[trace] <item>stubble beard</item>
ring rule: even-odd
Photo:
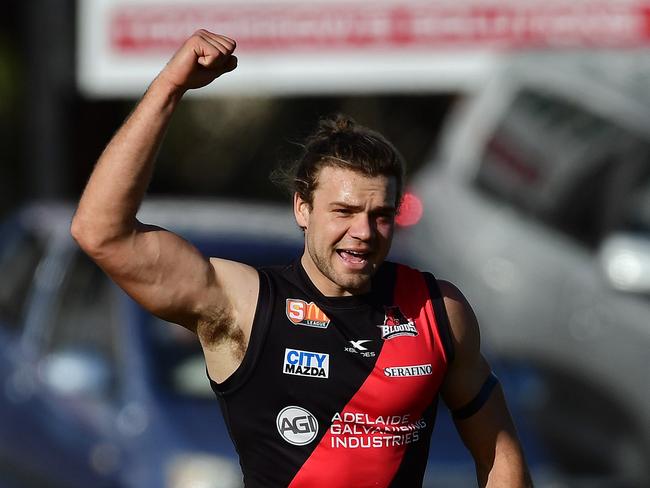
[[[342,289],[351,293],[360,293],[369,291],[372,273],[351,273],[345,276],[341,273],[337,272],[328,256],[318,252],[308,238],[307,243],[307,250],[312,261],[321,274]],[[332,259],[338,259],[338,256],[332,256]]]

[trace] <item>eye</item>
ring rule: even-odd
[[[341,215],[349,215],[353,212],[349,209],[345,208],[337,208],[332,211],[335,213]]]
[[[387,211],[383,212],[380,212],[376,214],[377,221],[378,220],[384,222],[392,222],[395,218],[395,212],[391,211]]]

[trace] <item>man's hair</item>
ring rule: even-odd
[[[384,175],[395,178],[397,191],[395,205],[399,205],[402,196],[405,166],[403,158],[393,145],[383,136],[377,132],[358,124],[351,118],[340,113],[335,116],[321,119],[315,131],[305,139],[300,156],[289,169],[274,172],[272,179],[286,187],[292,193],[297,192],[304,201],[312,205],[314,192],[318,183],[318,177],[322,168],[329,166],[352,170],[368,176]]]

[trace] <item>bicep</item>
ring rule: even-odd
[[[481,345],[479,328],[477,319],[470,305],[460,291],[453,285],[447,282],[439,282],[450,324],[452,344],[454,349],[454,359],[449,366],[442,389],[442,394],[446,404],[452,411],[462,407],[467,404],[474,398],[489,375],[491,370],[488,363],[481,353]]]
[[[150,312],[166,320],[180,324],[192,330],[196,330],[196,325],[206,314],[216,314],[230,307],[230,299],[222,283],[227,279],[228,269],[220,276],[213,265],[194,245],[176,234],[156,226],[139,224],[133,234],[122,241],[111,246],[102,256],[98,256],[97,261],[107,274],[136,301]]]

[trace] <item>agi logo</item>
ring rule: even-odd
[[[286,348],[284,358],[283,373],[288,374],[302,376],[322,378],[328,378],[329,374],[329,354],[291,349]]]
[[[325,329],[329,326],[330,320],[327,316],[315,303],[311,302],[308,303],[303,300],[290,298],[286,300],[286,316],[293,324]]]
[[[417,336],[418,334],[417,328],[413,320],[406,317],[398,306],[386,306],[384,324],[378,326],[382,331],[382,338],[386,340],[402,336]]]
[[[280,434],[288,443],[299,446],[305,445],[313,441],[318,432],[318,423],[316,419],[310,412],[303,408],[296,406],[287,406],[279,412],[276,418],[276,423],[277,429]]]

